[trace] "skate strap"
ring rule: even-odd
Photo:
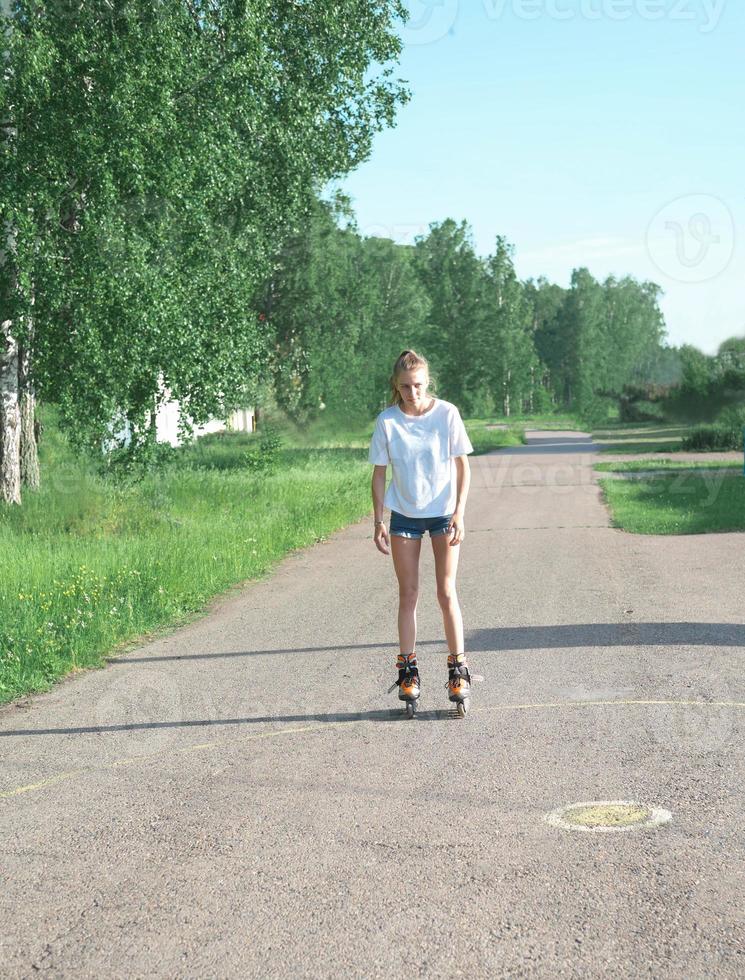
[[[402,675],[391,684],[388,690],[389,693],[395,689],[396,687],[400,687],[405,677],[410,676],[415,676],[413,673],[409,675]],[[418,678],[418,674],[416,675]]]
[[[397,680],[393,682],[389,689],[389,693],[397,687],[400,687],[402,681],[405,677],[409,676],[415,672],[418,676],[418,667],[415,653],[407,654],[403,654],[399,653],[396,662],[396,667],[399,672],[399,676]]]
[[[456,681],[460,682],[463,681],[467,683],[469,687],[472,679],[468,665],[465,662],[465,656],[462,653],[455,658],[451,656],[448,657],[449,676],[445,686],[449,688],[452,683]]]

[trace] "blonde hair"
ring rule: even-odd
[[[428,362],[425,357],[412,350],[404,350],[397,359],[394,365],[392,374],[389,380],[391,392],[391,398],[389,405],[396,405],[401,406],[403,402],[402,397],[397,387],[397,382],[398,378],[402,372],[422,368],[426,371],[428,379],[428,388],[434,389],[434,381],[430,375]]]

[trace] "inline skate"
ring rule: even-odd
[[[458,717],[465,717],[470,705],[470,692],[472,679],[464,652],[457,654],[449,654],[447,659],[448,673],[447,685],[449,701],[454,702]]]
[[[420,683],[416,655],[412,654],[399,654],[396,663],[398,671],[398,679],[389,687],[389,693],[399,687],[398,698],[403,701],[407,719],[413,718],[416,711],[417,703],[420,693]]]

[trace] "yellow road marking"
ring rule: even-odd
[[[161,757],[165,754],[183,754],[195,751],[210,750],[228,744],[281,736],[320,731],[333,727],[359,723],[371,720],[363,717],[352,722],[345,720],[323,722],[316,724],[249,734],[232,738],[223,738],[170,750],[165,753],[161,750],[153,753],[121,759],[104,766],[92,766],[61,773],[35,783],[17,787],[0,792],[0,799],[8,798],[45,787],[88,772],[100,772],[137,762]],[[476,712],[491,712],[508,710],[585,707],[589,706],[656,705],[694,705],[704,707],[745,707],[745,702],[731,701],[708,701],[661,699],[626,699],[616,700],[549,702],[532,702],[470,708],[468,714]]]
[[[100,772],[140,761],[156,758],[164,754],[162,750],[157,752],[118,760],[104,766],[92,766],[58,774],[40,782],[14,788],[0,793],[0,799],[7,798],[37,789],[52,785],[58,782],[89,772]],[[213,749],[232,742],[238,742],[323,729],[333,725],[340,725],[349,723],[340,721],[323,723],[316,725],[290,728],[260,733],[254,733],[240,737],[227,739],[216,739],[212,742],[193,745],[182,748],[169,750],[171,754],[181,754],[198,750]]]
[[[88,770],[77,770],[65,773],[61,773],[40,782],[23,786],[7,791],[0,793],[0,798],[4,798],[13,796],[47,786],[79,774]]]
[[[527,703],[474,708],[470,711],[491,711],[528,708],[541,708],[587,706],[604,705],[659,705],[663,704],[740,707],[745,707],[745,702],[729,701],[706,701],[663,699],[626,699],[624,700],[572,701],[564,702]]]

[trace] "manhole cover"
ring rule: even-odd
[[[665,809],[633,801],[623,800],[599,800],[574,803],[561,807],[547,815],[544,819],[550,824],[564,829],[594,832],[604,832],[625,831],[653,827],[669,822],[672,817],[671,812]]]

